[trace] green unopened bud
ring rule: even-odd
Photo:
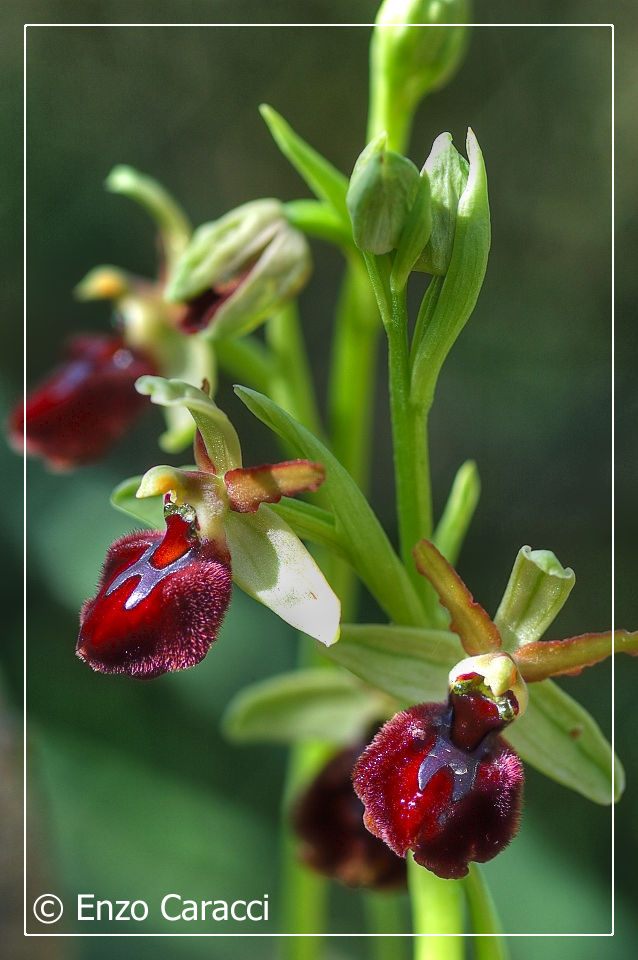
[[[166,299],[175,302],[189,302],[209,291],[218,300],[207,333],[214,338],[239,336],[251,330],[296,294],[307,280],[311,267],[310,251],[304,236],[286,221],[282,205],[278,200],[266,199],[251,202],[237,208],[216,221],[202,225],[195,232],[192,240],[169,279],[165,293]]]
[[[528,705],[528,694],[526,685],[515,662],[509,654],[498,651],[463,659],[450,671],[449,678],[450,691],[458,694],[479,693],[495,703],[504,721],[510,721],[522,715]]]
[[[563,567],[552,552],[547,550],[533,550],[528,546],[523,546],[518,554],[502,600],[494,620],[501,634],[504,648],[514,651],[520,646],[538,640],[552,623],[564,605],[575,583],[575,576],[572,569]]]
[[[435,140],[429,156],[424,165],[422,172],[426,174],[430,183],[432,218],[432,227],[429,240],[414,268],[434,275],[444,275],[447,271],[450,263],[454,241],[459,200],[467,184],[469,169],[469,164],[453,145],[451,133],[443,133]]]
[[[371,133],[387,128],[389,147],[400,150],[405,149],[414,113],[421,99],[431,91],[443,85],[455,72],[467,45],[467,24],[469,17],[470,0],[385,0],[379,9],[371,45]]]
[[[420,183],[419,172],[412,162],[399,154],[385,149],[386,134],[382,133],[369,143],[355,163],[346,200],[352,223],[355,243],[361,250],[380,255],[395,249],[399,244],[402,232],[416,198]]]

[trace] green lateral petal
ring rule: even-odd
[[[337,744],[349,744],[363,737],[368,727],[374,720],[387,718],[394,711],[391,702],[381,694],[366,689],[352,677],[338,670],[314,669],[281,674],[254,684],[240,691],[229,704],[222,721],[224,733],[233,741],[290,743],[307,740],[331,741]]]
[[[110,498],[111,502],[114,507],[127,514],[151,528],[162,529],[164,525],[163,497],[159,495],[142,499],[137,499],[136,494],[143,476],[139,475],[125,480],[115,487]]]
[[[145,376],[138,379],[136,389],[142,394],[150,396],[152,402],[164,407],[182,407],[189,411],[202,436],[208,453],[218,473],[223,473],[241,465],[241,450],[236,432],[227,417],[203,391],[180,380],[167,380],[160,377]]]
[[[266,123],[272,136],[279,148],[319,200],[325,200],[330,203],[350,230],[350,223],[345,200],[349,181],[333,165],[295,133],[285,120],[273,108],[266,104],[262,104],[259,109],[262,117]]]
[[[248,388],[236,386],[234,391],[254,415],[283,439],[299,456],[324,464],[326,478],[321,491],[329,498],[336,521],[338,538],[348,547],[350,561],[362,580],[393,621],[414,626],[421,625],[423,618],[422,608],[406,572],[372,509],[354,480],[328,449],[313,435],[267,397]]]
[[[501,640],[498,630],[482,607],[474,601],[468,589],[454,569],[430,541],[423,539],[413,549],[417,570],[429,580],[436,591],[443,606],[449,611],[451,618],[450,629],[459,635],[464,649],[470,657],[498,649],[501,645]]]
[[[529,702],[525,713],[502,733],[523,759],[551,778],[583,795],[594,802],[605,805],[612,803],[612,767],[615,772],[615,800],[619,799],[623,791],[625,781],[623,768],[597,724],[589,713],[552,681],[548,680],[529,687]]]
[[[262,505],[256,514],[240,514],[229,511],[224,520],[224,526],[231,557],[233,578],[241,589],[271,609],[292,626],[328,646],[336,642],[339,636],[340,604],[311,555],[289,526],[268,507]]]
[[[457,636],[447,631],[418,629],[393,625],[369,624],[360,625],[343,624],[339,644],[327,651],[326,655],[366,682],[409,704],[443,700],[447,697],[449,672],[463,654]]]
[[[541,681],[551,676],[579,673],[584,667],[593,665],[616,653],[623,652],[638,656],[638,632],[630,632],[623,630],[616,630],[612,636],[612,631],[586,634],[561,640],[540,641],[524,644],[513,655],[525,680],[529,682]]]

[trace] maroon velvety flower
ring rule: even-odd
[[[166,517],[166,532],[144,531],[129,534],[114,543],[108,551],[98,586],[97,595],[85,603],[81,612],[77,654],[97,671],[109,673],[125,673],[135,677],[151,678],[168,671],[187,668],[201,661],[216,638],[230,600],[232,581],[229,561],[211,541],[199,539],[194,527],[194,514],[187,506]]]
[[[140,376],[155,373],[152,363],[140,353],[126,347],[120,336],[88,335],[75,336],[68,342],[64,362],[51,376],[27,396],[25,402],[14,409],[9,419],[9,437],[13,446],[22,451],[24,440],[27,454],[42,457],[53,469],[64,470],[99,459],[126,430],[137,415],[144,409],[146,402],[134,389],[134,383]]]
[[[362,745],[342,750],[331,759],[298,799],[293,810],[293,826],[302,843],[299,852],[300,857],[307,865],[321,873],[350,885],[382,889],[405,885],[406,879],[405,862],[365,828],[362,820],[363,806],[353,789],[351,777],[353,767],[362,749]]]
[[[443,878],[460,878],[467,874],[469,861],[486,862],[503,850],[518,830],[524,771],[519,757],[497,733],[505,725],[496,703],[475,691],[461,696],[452,692],[447,704],[426,703],[414,706],[394,716],[381,730],[359,759],[353,774],[354,787],[365,806],[364,822],[367,828],[402,857],[412,849],[415,861]]]

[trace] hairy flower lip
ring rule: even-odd
[[[362,820],[363,806],[354,790],[351,779],[352,769],[365,744],[361,743],[340,751],[329,760],[295,801],[292,811],[293,828],[300,841],[299,855],[301,860],[314,870],[350,886],[384,890],[405,886],[406,870],[404,861],[365,828]]]
[[[51,470],[62,471],[99,460],[126,431],[132,422],[144,409],[144,401],[136,392],[133,385],[139,376],[154,372],[154,366],[145,354],[127,347],[121,336],[113,335],[80,334],[68,340],[64,359],[52,373],[29,393],[22,404],[18,404],[10,414],[7,425],[9,439],[15,450],[43,458]]]
[[[386,842],[394,852],[403,857],[412,849],[416,862],[443,878],[450,879],[466,876],[470,861],[484,862],[491,859],[505,847],[517,831],[521,801],[523,774],[521,761],[496,730],[487,733],[471,751],[453,742],[454,702],[419,704],[394,716],[380,731],[358,760],[353,773],[354,787],[365,807],[364,822],[368,830]]]
[[[115,542],[108,551],[96,595],[85,603],[81,611],[77,655],[98,672],[127,674],[134,677],[150,679],[163,673],[192,666],[202,660],[216,638],[230,599],[232,571],[211,542],[198,539],[190,522],[176,512],[166,517],[166,534],[155,531],[134,532]]]

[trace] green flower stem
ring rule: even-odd
[[[490,936],[478,936],[473,938],[473,946],[476,960],[508,960],[509,954],[506,942],[502,935],[502,929],[491,894],[487,886],[481,868],[475,863],[470,863],[468,876],[462,881],[467,903],[471,930],[477,934],[486,934]]]
[[[328,399],[328,410],[333,452],[365,493],[367,489],[370,465],[371,435],[374,387],[376,383],[376,367],[379,336],[381,329],[376,301],[364,266],[358,254],[350,254],[337,311]]]
[[[378,935],[369,939],[369,951],[370,960],[407,960],[409,942],[407,938],[402,936],[377,936],[381,934],[405,934],[404,901],[400,894],[395,893],[370,891],[365,894],[364,901],[364,912],[367,932]]]
[[[261,391],[267,391],[276,370],[276,364],[268,349],[256,338],[249,335],[241,338],[222,340],[215,342],[215,353],[220,366],[227,373],[243,383],[248,384]]]
[[[382,272],[382,259],[365,253],[365,261],[386,331],[388,344],[389,383],[400,549],[401,557],[415,588],[423,603],[429,622],[435,622],[436,599],[429,585],[416,569],[411,551],[419,540],[432,534],[432,507],[427,424],[428,409],[412,403],[410,391],[410,366],[408,336],[408,321],[405,289],[390,294],[388,283]]]
[[[319,416],[311,371],[300,325],[296,301],[291,301],[283,307],[267,321],[265,330],[267,343],[275,360],[275,369],[271,378],[269,396],[316,436],[321,437],[323,432]]]
[[[415,863],[410,852],[407,859],[409,888],[412,907],[414,939],[414,960],[462,960],[464,953],[463,933],[464,923],[462,888],[458,881],[440,879],[431,872]]]

